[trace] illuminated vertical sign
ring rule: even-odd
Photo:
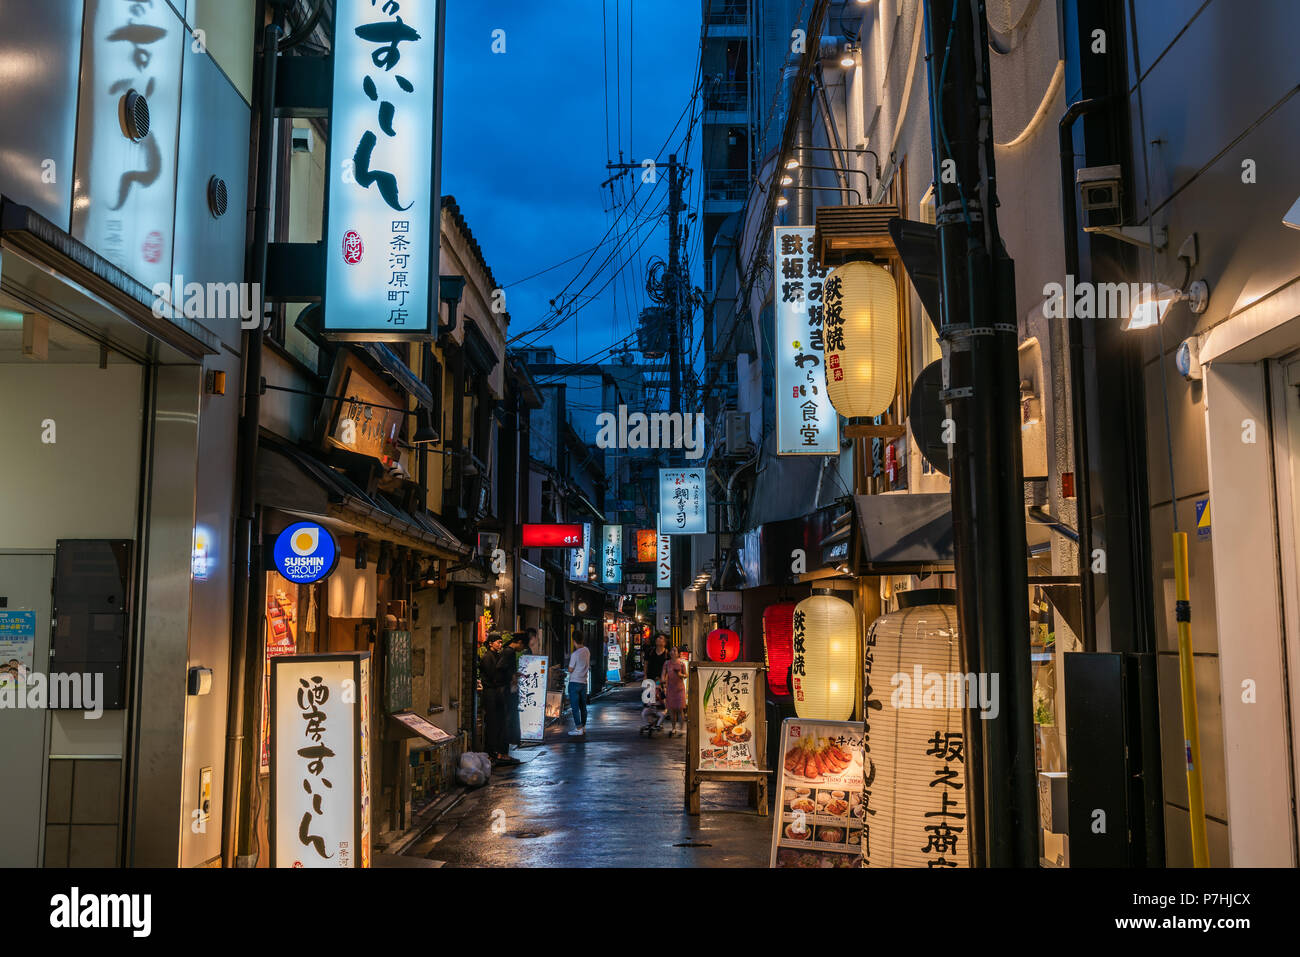
[[[621,584],[623,579],[622,569],[623,553],[623,529],[621,525],[605,525],[603,531],[601,566],[601,581],[605,584]]]
[[[708,530],[707,511],[706,474],[704,469],[660,469],[659,529],[661,535],[688,534],[706,534]]]
[[[369,866],[369,827],[370,793],[368,743],[369,654],[364,652],[322,655],[289,655],[271,659],[271,842],[273,867],[354,868]]]
[[[813,245],[814,227],[784,226],[773,229],[774,259],[777,449],[779,455],[806,454],[835,455],[839,453],[838,418],[827,393],[823,350],[824,280],[828,273],[815,259]]]
[[[439,192],[443,3],[439,0],[337,0],[333,54],[333,102],[330,121],[324,332],[337,338],[372,341],[428,339],[436,333],[441,202]]]
[[[570,569],[569,576],[570,580],[585,582],[589,580],[589,558],[591,546],[591,539],[592,527],[590,523],[584,523],[582,527],[582,546],[570,550]]]
[[[663,534],[657,534],[657,571],[656,588],[672,588],[671,561],[671,548],[672,540],[670,536]]]

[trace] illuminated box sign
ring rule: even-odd
[[[591,547],[591,537],[592,527],[589,522],[582,525],[581,545],[570,550],[570,556],[569,579],[576,581],[589,581],[589,558]]]
[[[660,469],[660,499],[659,526],[662,535],[685,534],[707,534],[707,511],[706,478],[704,469]]]
[[[297,584],[310,584],[326,577],[333,572],[338,562],[339,552],[336,542],[328,529],[314,522],[301,522],[290,526],[282,531],[276,539],[273,549],[274,564],[277,571],[286,579]]]
[[[603,530],[603,539],[601,559],[601,580],[603,584],[621,584],[623,579],[622,567],[623,545],[623,530],[621,525],[606,525]]]
[[[336,338],[375,341],[421,340],[434,337],[438,318],[438,272],[441,205],[439,187],[443,4],[440,0],[336,0],[333,54],[333,100],[330,121],[326,246],[326,284],[323,306],[323,332]]]
[[[672,588],[671,560],[672,554],[671,550],[672,540],[670,536],[663,534],[657,534],[657,561],[656,584],[658,588]]]
[[[522,529],[522,546],[528,548],[564,547],[571,548],[582,545],[583,539],[583,526],[576,524],[523,524]]]
[[[351,868],[370,867],[369,652],[339,654],[282,656],[271,660],[271,796],[270,839],[273,867],[310,868]]]
[[[651,563],[656,561],[658,545],[656,531],[652,529],[639,529],[636,534],[636,554],[638,563]]]
[[[813,227],[786,226],[773,229],[775,316],[777,451],[779,455],[802,454],[838,455],[839,451],[838,416],[827,394],[824,361],[824,312],[823,289],[828,270],[822,268],[813,255]]]

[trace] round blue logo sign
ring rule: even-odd
[[[320,580],[331,574],[337,563],[339,555],[337,544],[328,529],[314,522],[301,522],[290,526],[281,532],[274,543],[273,556],[276,569],[286,579],[297,584],[309,584]]]

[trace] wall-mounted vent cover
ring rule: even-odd
[[[145,96],[132,89],[127,91],[122,102],[122,119],[125,132],[128,138],[135,142],[143,140],[150,133],[150,112],[147,100]]]
[[[208,203],[211,214],[216,218],[220,218],[227,212],[229,199],[227,185],[223,178],[214,175],[210,179],[208,185]]]

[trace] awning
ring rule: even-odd
[[[160,318],[154,315],[151,290],[26,206],[0,196],[0,281],[6,294],[107,344],[117,351],[141,361],[150,356],[152,343],[159,344],[158,357],[165,362],[197,362],[220,351],[219,338],[194,320],[178,313]]]
[[[396,506],[381,495],[369,496],[346,476],[317,459],[305,450],[265,434],[261,438],[258,459],[258,503],[264,506],[314,519],[352,531],[364,533],[438,558],[462,560],[473,554],[473,548],[457,539],[454,534],[429,514],[413,515]]]
[[[366,342],[359,345],[421,405],[427,409],[434,409],[433,395],[430,390],[410,368],[402,361],[400,357],[384,344],[375,342]]]
[[[954,561],[954,540],[950,496],[945,493],[900,493],[855,496],[865,566],[859,571],[869,574],[876,572],[923,572],[952,569]]]

